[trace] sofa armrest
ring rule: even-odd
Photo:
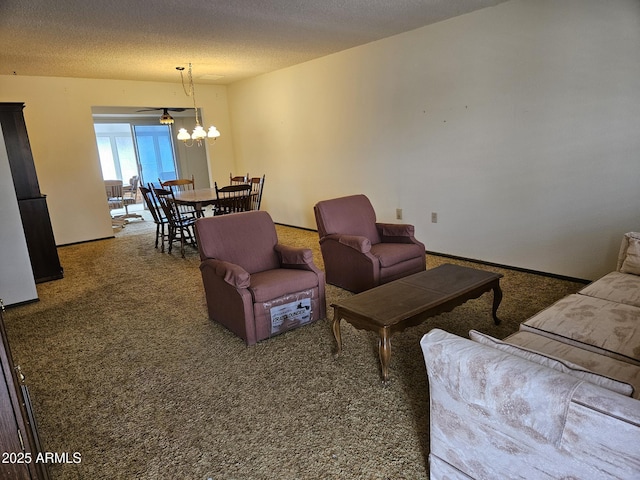
[[[523,472],[535,472],[535,478],[593,478],[593,472],[598,472],[600,478],[628,478],[640,466],[640,452],[637,448],[640,435],[638,400],[632,399],[530,361],[434,328],[422,338],[421,344],[428,373],[430,401],[431,455],[473,478],[481,471],[483,478],[520,478]]]
[[[321,239],[321,243],[327,241],[335,241],[341,244],[351,248],[361,253],[368,253],[371,249],[371,243],[369,239],[363,236],[349,235],[334,234],[325,236]]]
[[[206,259],[201,262],[200,267],[200,271],[210,270],[217,276],[223,278],[226,283],[236,288],[248,288],[250,285],[250,274],[244,269],[238,265],[232,263],[214,259]]]
[[[620,272],[634,274],[638,274],[640,267],[638,263],[638,246],[640,243],[640,232],[629,232],[624,235],[619,252],[617,263],[616,270]]]

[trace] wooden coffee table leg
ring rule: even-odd
[[[334,358],[337,358],[341,354],[342,346],[341,341],[341,337],[340,322],[341,318],[338,307],[334,307],[334,314],[332,322],[332,329],[336,343],[337,347],[334,353]]]
[[[493,289],[494,298],[493,299],[493,304],[492,313],[494,321],[496,325],[500,324],[500,320],[497,316],[497,310],[501,302],[503,296],[501,288],[499,284],[499,280],[496,280]]]
[[[382,380],[385,385],[388,381],[389,375],[389,368],[391,352],[391,341],[389,331],[386,327],[380,330],[379,347],[379,357],[381,365]]]

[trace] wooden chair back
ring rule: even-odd
[[[245,184],[249,182],[249,175],[247,172],[246,176],[234,176],[231,172],[230,174],[230,185],[232,185]]]
[[[173,200],[173,192],[169,189],[153,187],[153,192],[154,196],[157,200],[159,206],[162,212],[170,225],[175,225],[176,221],[180,219],[180,214],[175,208],[175,203]]]
[[[193,232],[195,221],[195,217],[191,215],[184,215],[177,204],[172,190],[168,189],[154,187],[153,192],[157,199],[168,221],[169,227],[169,253],[171,253],[173,242],[179,240],[181,245],[181,255],[184,259],[184,246],[186,242],[196,247],[195,236]]]
[[[251,188],[251,210],[260,210],[261,201],[264,184],[265,178],[265,174],[261,177],[255,177],[251,178],[250,182]]]
[[[124,208],[123,191],[123,182],[120,180],[104,180],[106,195],[108,200],[109,210]]]
[[[214,215],[222,215],[247,211],[251,209],[251,185],[245,184],[231,185],[219,188],[216,183],[214,183],[216,192],[217,202],[215,206]]]
[[[156,231],[155,248],[158,248],[159,239],[161,241],[161,251],[164,252],[164,240],[169,237],[165,232],[164,226],[169,223],[163,211],[153,193],[151,183],[148,188],[143,186],[139,187],[143,200],[148,210],[149,210],[156,225]]]
[[[167,223],[166,217],[158,202],[153,194],[151,184],[148,188],[141,185],[139,188],[144,202],[151,214],[155,224]]]
[[[158,179],[162,188],[162,189],[169,190],[173,194],[179,191],[194,190],[194,178],[192,174],[191,179],[185,179],[187,178],[162,181]],[[185,205],[177,205],[176,208],[179,212],[181,216],[188,215],[196,217],[198,212],[192,207]]]
[[[184,178],[163,181],[158,179],[160,184],[163,189],[170,189],[175,192],[176,191],[194,190],[195,188],[194,176],[192,175],[190,179]]]

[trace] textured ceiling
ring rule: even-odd
[[[504,0],[169,0],[0,0],[0,75],[50,76],[176,82],[179,78],[176,67],[193,63],[194,82],[226,84],[245,78],[273,71],[500,3]]]

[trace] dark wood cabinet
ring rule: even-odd
[[[0,302],[0,365],[0,479],[49,479],[46,463],[38,460],[38,454],[41,450],[37,429],[31,406],[28,389],[22,382],[22,374],[14,364],[8,342],[4,324],[1,301]]]
[[[23,114],[24,103],[0,103],[0,124],[4,138],[14,185],[35,281],[42,282],[62,278],[64,273],[59,259],[46,202],[46,196],[41,194]]]

